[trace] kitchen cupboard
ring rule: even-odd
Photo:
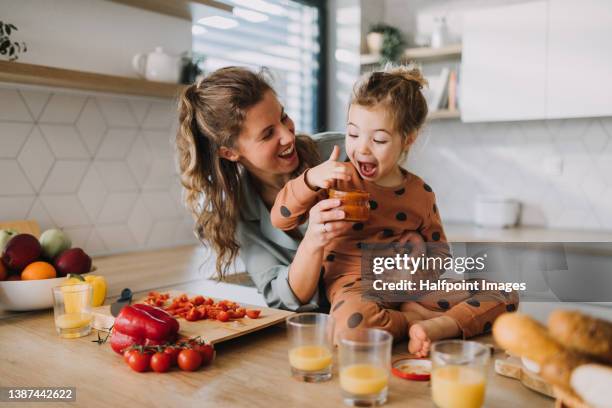
[[[608,80],[612,58],[609,41],[612,30],[612,9],[608,0],[548,0],[523,3],[466,12],[464,23],[462,70],[462,120],[466,122],[543,119],[579,117],[612,116],[612,83]]]
[[[518,4],[471,11],[464,16],[463,50],[461,69],[461,105],[462,121],[467,122],[516,120],[543,118],[546,112],[546,19],[547,5],[546,1]]]
[[[612,3],[608,0],[549,0],[549,28],[548,33],[547,118],[587,117],[592,116],[612,116],[612,83],[609,78],[612,71]]]

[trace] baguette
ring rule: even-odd
[[[530,359],[541,365],[545,361],[551,356],[561,353],[563,349],[561,345],[551,338],[545,327],[534,319],[526,315],[514,312],[515,313],[505,313],[498,317],[493,326],[493,334],[496,342],[503,348],[512,354]]]
[[[552,312],[548,320],[548,328],[550,333],[559,343],[568,348],[592,357],[606,363],[612,364],[612,323],[586,315],[576,311],[559,310]]]
[[[590,405],[596,408],[608,408],[612,407],[612,400],[610,397],[610,388],[612,385],[612,368],[606,366],[595,364],[586,364],[578,367],[571,373],[571,385],[575,392],[586,402]]]

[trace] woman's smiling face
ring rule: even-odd
[[[392,187],[402,180],[402,175],[399,169],[398,162],[406,147],[404,140],[393,128],[391,120],[386,113],[384,107],[380,104],[370,107],[354,104],[349,107],[347,131],[345,142],[346,153],[352,163],[358,170],[363,179],[373,182],[379,185]]]
[[[247,111],[242,131],[238,138],[236,149],[232,149],[237,153],[237,160],[251,173],[264,182],[293,172],[299,166],[299,160],[295,146],[295,130],[294,123],[284,111],[273,91],[267,91],[262,100]]]

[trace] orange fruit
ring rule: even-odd
[[[8,271],[7,269],[1,261],[0,262],[0,281],[5,280],[8,276]]]
[[[22,271],[21,276],[21,280],[29,280],[48,279],[55,278],[57,275],[55,268],[50,264],[46,262],[41,261],[37,261],[30,264]]]

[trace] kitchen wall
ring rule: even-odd
[[[500,194],[518,199],[524,204],[521,224],[555,228],[601,230],[612,230],[612,118],[582,119],[466,124],[458,120],[435,121],[428,124],[408,158],[407,167],[427,180],[436,190],[443,219],[448,222],[472,222],[475,198],[481,194]],[[363,13],[365,30],[381,16],[383,20],[400,28],[411,43],[423,45],[430,35],[434,16],[447,15],[450,34],[456,40],[460,39],[462,24],[462,13],[471,8],[521,2],[517,0],[496,0],[492,1],[472,0],[449,1],[445,0],[362,0],[362,8],[380,7],[378,12]]]
[[[191,218],[180,202],[180,186],[174,162],[173,140],[176,127],[176,100],[145,98],[0,83],[0,219],[37,219],[43,229],[57,227],[66,229],[75,244],[94,255],[148,248],[166,247],[195,242]],[[18,61],[78,70],[135,77],[131,67],[131,56],[161,45],[176,53],[191,48],[191,24],[187,21],[101,0],[21,0],[0,3],[0,16],[19,27],[14,39],[27,42],[28,50]]]

